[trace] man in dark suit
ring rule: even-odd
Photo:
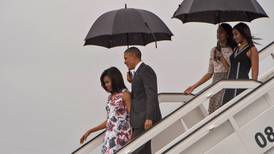
[[[129,80],[132,84],[132,93],[131,91],[132,97],[132,102],[130,116],[130,121],[133,128],[133,137],[139,136],[141,134],[146,130],[152,127],[155,123],[159,122],[162,118],[159,105],[158,95],[157,82],[157,78],[155,73],[153,69],[149,66],[142,62],[141,57],[142,55],[139,49],[135,47],[132,47],[127,49],[124,53],[124,62],[130,71],[128,77]],[[151,154],[151,146],[150,141],[144,145],[137,149],[134,153],[139,154]]]

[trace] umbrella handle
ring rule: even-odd
[[[127,32],[127,49],[129,49],[129,37]]]
[[[148,24],[149,23],[145,22],[145,26],[148,28],[152,35],[155,43],[155,47],[157,48],[157,41],[155,36]]]

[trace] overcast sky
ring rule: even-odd
[[[93,22],[103,13],[115,9],[123,8],[125,3],[130,7],[143,9],[151,11],[158,15],[167,25],[175,35],[171,41],[158,42],[158,46],[156,50],[153,43],[145,47],[140,47],[144,55],[143,60],[154,68],[158,76],[159,92],[181,92],[189,85],[196,81],[207,71],[208,59],[210,50],[216,43],[216,25],[197,23],[182,24],[179,20],[170,19],[181,0],[170,0],[166,1],[152,0],[99,0],[77,0],[0,0],[0,119],[1,125],[0,138],[0,154],[67,154],[78,148],[81,135],[89,128],[101,122],[106,119],[105,107],[107,95],[100,86],[99,78],[103,70],[111,66],[116,66],[123,72],[124,76],[127,69],[123,63],[123,51],[127,48],[121,47],[110,49],[93,46],[83,46],[83,41]],[[262,46],[256,46],[260,49],[274,40],[274,34],[273,30],[274,24],[274,0],[258,0],[270,17],[255,20],[249,24],[254,35],[264,40],[258,41]]]

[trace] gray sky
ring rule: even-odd
[[[159,92],[180,92],[201,77],[206,71],[210,49],[216,44],[216,25],[197,23],[182,24],[179,20],[170,19],[181,0],[160,1],[156,0],[141,0],[115,1],[105,0],[97,1],[85,0],[81,1],[63,0],[23,0],[0,0],[0,7],[0,89],[0,119],[1,123],[0,140],[0,153],[19,154],[66,154],[76,149],[79,145],[79,138],[87,129],[105,120],[105,106],[107,95],[100,86],[99,78],[102,71],[111,66],[117,66],[125,76],[126,68],[123,63],[123,52],[126,47],[118,47],[110,50],[102,47],[89,46],[83,47],[83,41],[86,35],[95,19],[105,12],[116,9],[123,8],[125,3],[130,7],[139,8],[152,11],[164,21],[175,35],[171,41],[159,42],[156,50],[153,43],[145,47],[140,47],[144,56],[143,60],[154,68],[158,76]],[[260,49],[274,40],[273,26],[274,4],[273,0],[258,0],[270,17],[256,20],[249,24],[254,35],[263,39],[259,41],[262,45],[257,48]]]

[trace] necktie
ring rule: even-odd
[[[135,75],[135,71],[130,72],[132,73],[132,77],[133,79]]]

